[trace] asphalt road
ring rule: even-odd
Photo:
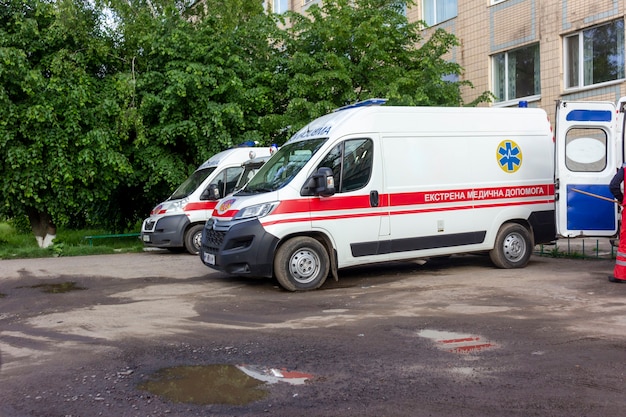
[[[486,256],[462,256],[419,263],[396,263],[341,271],[339,282],[329,281],[317,292],[286,293],[273,281],[229,277],[207,269],[195,256],[162,252],[134,254],[0,261],[0,417],[62,416],[447,416],[603,416],[621,416],[626,411],[626,285],[607,282],[614,261],[533,257],[527,269],[501,270],[493,268]]]

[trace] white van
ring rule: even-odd
[[[141,238],[145,246],[163,248],[175,251],[186,249],[190,253],[196,255],[199,251],[202,229],[218,200],[233,191],[244,170],[241,164],[250,159],[270,156],[270,147],[239,147],[229,149],[216,154],[206,161],[188,178],[181,184],[167,200],[159,204],[151,211],[150,216],[143,221],[141,232]]]
[[[202,261],[209,267],[232,274],[276,278],[285,289],[293,291],[315,289],[322,285],[329,273],[336,279],[341,268],[372,263],[423,258],[469,252],[488,252],[494,264],[502,268],[525,267],[536,244],[553,241],[557,234],[555,197],[561,190],[555,187],[555,156],[566,158],[560,152],[556,156],[553,133],[545,111],[531,108],[455,108],[378,106],[365,102],[343,108],[315,120],[296,133],[259,171],[243,189],[219,202],[205,227],[200,254]],[[564,116],[564,133],[568,123],[578,129],[577,137],[584,136],[587,120],[569,120]],[[613,129],[601,122],[598,131]],[[614,168],[604,165],[606,172]]]

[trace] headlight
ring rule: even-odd
[[[171,214],[174,213],[183,212],[185,207],[189,202],[189,198],[187,197],[182,199],[181,199],[172,203],[171,205],[167,210],[167,212]]]
[[[232,219],[235,220],[250,218],[254,218],[263,217],[271,213],[273,210],[280,202],[276,201],[275,202],[265,203],[252,206],[244,208],[238,211]]]

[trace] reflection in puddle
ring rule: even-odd
[[[240,365],[236,367],[253,378],[270,383],[285,382],[294,385],[300,385],[304,384],[313,377],[311,374],[295,371],[290,371],[286,369],[282,369],[270,368],[252,365]]]
[[[264,398],[268,392],[258,388],[263,382],[248,375],[233,365],[208,365],[204,366],[182,366],[162,369],[153,375],[151,380],[141,383],[138,388],[163,397],[171,401],[181,403],[191,403],[200,405],[215,404],[244,405]]]
[[[430,339],[436,342],[438,347],[441,349],[456,353],[467,353],[474,352],[496,347],[494,343],[483,339],[481,336],[452,332],[425,329],[418,333],[419,336]]]
[[[76,282],[62,282],[64,283],[51,284],[49,283],[30,286],[30,288],[39,289],[46,293],[66,293],[72,291],[80,290],[84,290],[87,288],[77,286]],[[22,286],[17,288],[23,288]]]

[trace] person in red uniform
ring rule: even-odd
[[[619,243],[618,250],[617,248],[616,262],[613,275],[608,277],[609,281],[617,283],[626,283],[626,211],[622,208],[622,217],[620,230]],[[622,204],[624,196],[621,186],[624,180],[624,169],[626,163],[616,172],[609,185],[610,191],[621,206]]]

